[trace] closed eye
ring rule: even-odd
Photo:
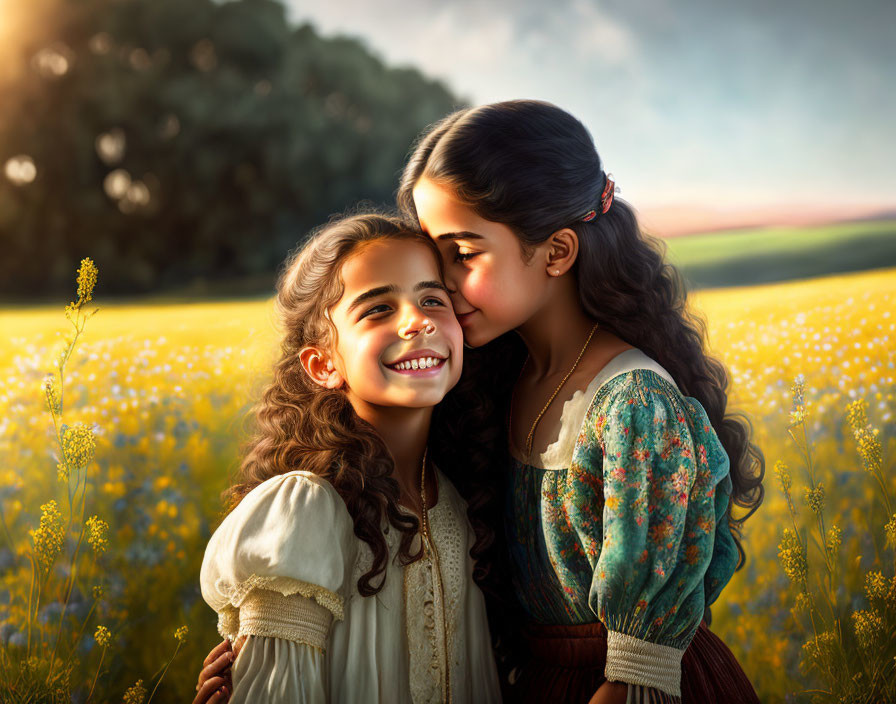
[[[481,253],[477,252],[463,252],[459,250],[455,254],[455,261],[460,262],[468,261]]]

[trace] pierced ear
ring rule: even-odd
[[[300,352],[300,361],[305,372],[311,380],[319,385],[329,389],[338,389],[343,385],[344,380],[341,374],[336,370],[333,362],[327,352],[315,347],[305,347]]]
[[[549,276],[556,277],[566,273],[571,269],[578,255],[579,244],[577,234],[570,228],[564,228],[553,233],[548,241],[548,246],[546,256],[545,269]]]

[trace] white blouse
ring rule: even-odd
[[[373,597],[362,597],[357,591],[357,579],[368,570],[373,558],[369,546],[354,535],[352,520],[341,497],[329,482],[311,473],[297,470],[273,477],[254,488],[224,520],[209,540],[199,577],[203,598],[218,614],[218,633],[232,641],[247,633],[248,637],[233,666],[231,704],[282,704],[340,702],[388,702],[398,704],[500,702],[498,679],[490,641],[483,595],[472,579],[473,559],[468,555],[475,538],[466,516],[466,504],[448,479],[437,469],[438,501],[429,511],[430,531],[435,545],[426,558],[403,567],[397,559],[399,532],[393,529],[385,535],[391,554],[385,573],[385,587]]]

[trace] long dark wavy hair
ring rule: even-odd
[[[664,243],[641,232],[633,208],[616,197],[605,214],[600,214],[600,200],[607,177],[592,138],[581,122],[557,106],[541,101],[517,100],[460,110],[435,123],[418,141],[403,172],[397,203],[410,220],[418,221],[411,191],[422,176],[446,188],[483,218],[509,226],[519,239],[523,258],[560,228],[572,228],[579,238],[579,254],[573,270],[583,311],[609,331],[658,361],[673,376],[681,392],[700,401],[729,457],[733,491],[727,519],[739,553],[737,570],[745,565],[741,526],[763,501],[764,457],[751,439],[752,427],[746,415],[727,411],[728,372],[722,363],[705,352],[706,324],[688,309],[686,288],[678,270],[664,260]],[[524,355],[518,335],[509,333],[465,356],[466,385],[498,400],[491,421],[503,427],[507,397]],[[581,218],[595,207],[599,215],[587,223]],[[732,515],[732,504],[745,509],[740,516]]]
[[[232,486],[222,496],[231,511],[251,490],[269,478],[297,469],[309,471],[329,481],[344,501],[353,520],[355,535],[369,545],[373,555],[372,566],[358,581],[358,591],[364,596],[374,595],[383,587],[389,551],[382,530],[383,518],[401,533],[399,555],[404,565],[420,558],[423,549],[411,554],[412,541],[419,528],[418,519],[398,510],[399,483],[391,476],[395,465],[379,433],[355,413],[343,390],[322,388],[308,377],[300,362],[300,349],[312,345],[328,348],[335,342],[336,329],[326,314],[343,295],[344,286],[340,273],[344,262],[364,245],[379,240],[415,240],[430,248],[441,269],[438,250],[431,240],[397,217],[374,214],[360,214],[336,219],[313,233],[306,243],[288,256],[278,277],[275,309],[281,333],[280,355],[273,367],[272,378],[251,411],[255,432],[243,448],[243,457]]]

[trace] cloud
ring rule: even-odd
[[[634,202],[674,200],[677,194],[755,198],[784,201],[799,194],[825,198],[875,195],[893,204],[896,176],[890,165],[896,150],[891,126],[896,120],[896,93],[889,89],[896,66],[896,46],[890,36],[896,12],[893,0],[856,0],[848,5],[807,0],[719,3],[715,0],[562,0],[549,5],[537,0],[453,0],[312,0],[287,0],[294,19],[310,19],[322,32],[360,36],[390,64],[411,64],[448,83],[460,97],[476,103],[523,97],[550,100],[575,114],[592,131],[602,157]],[[830,179],[834,167],[851,173],[847,184]]]

